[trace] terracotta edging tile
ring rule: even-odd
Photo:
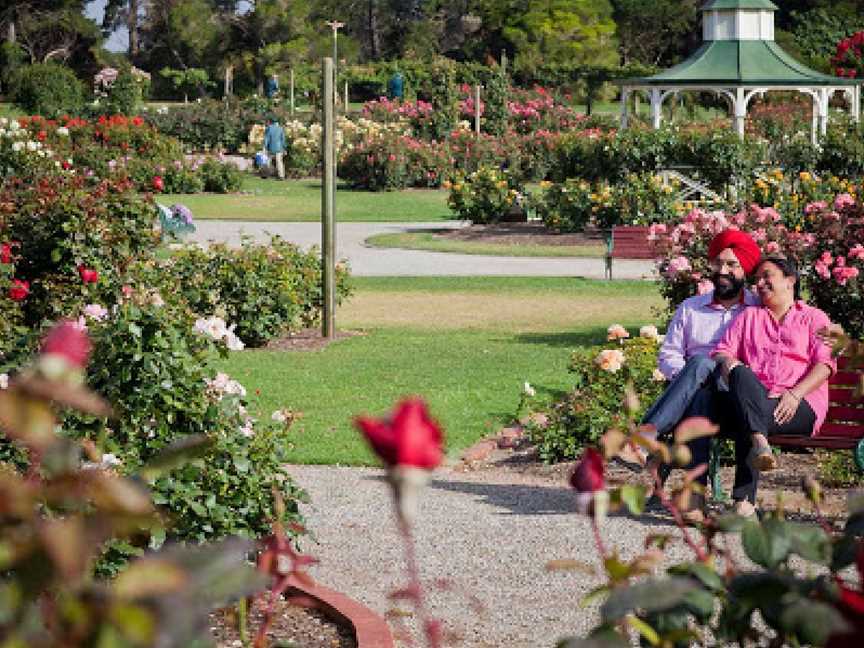
[[[383,617],[379,615],[367,607],[341,593],[318,584],[311,586],[291,577],[289,581],[290,587],[286,594],[298,593],[313,599],[327,612],[353,627],[358,648],[394,648],[395,644],[389,627]]]

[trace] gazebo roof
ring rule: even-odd
[[[763,40],[715,40],[706,42],[684,62],[650,77],[623,79],[619,84],[628,85],[665,86],[688,85],[760,86],[823,86],[856,85],[861,81],[827,75],[811,69],[795,60],[773,41]],[[714,0],[714,4],[755,4],[761,0]]]
[[[745,9],[760,10],[770,10],[775,11],[779,8],[769,0],[708,0],[701,8],[702,11]]]

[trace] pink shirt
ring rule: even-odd
[[[749,307],[733,321],[711,354],[712,356],[722,352],[747,364],[772,396],[793,388],[817,363],[823,363],[830,367],[832,372],[836,371],[836,360],[832,357],[830,347],[820,341],[815,335],[816,331],[830,323],[828,316],[820,310],[797,300],[781,322],[777,322],[769,309],[762,307]],[[819,430],[825,418],[828,406],[828,384],[827,379],[817,388],[804,396],[816,415],[814,433]]]

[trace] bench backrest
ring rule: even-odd
[[[829,406],[825,422],[819,431],[818,435],[823,436],[861,438],[864,434],[864,397],[856,397],[854,391],[864,378],[864,367],[859,366],[851,367],[848,359],[841,356],[838,360],[838,370],[829,380]]]

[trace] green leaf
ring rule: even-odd
[[[748,519],[732,513],[722,515],[715,519],[715,523],[719,531],[729,533],[738,532],[742,530]]]
[[[708,588],[714,591],[721,591],[725,590],[725,585],[723,580],[715,570],[708,566],[702,563],[683,563],[671,567],[667,570],[670,575],[683,576],[691,576],[695,578]]]
[[[698,586],[693,580],[686,578],[673,577],[668,579],[660,580],[652,579],[633,585],[614,590],[608,599],[601,607],[601,617],[604,622],[613,622],[622,618],[627,614],[635,610],[643,610],[647,612],[658,612],[677,606],[684,602],[686,595],[696,590]]]
[[[832,634],[850,630],[849,625],[834,606],[807,598],[796,597],[794,601],[783,606],[779,618],[780,627],[787,632],[796,635],[800,644],[820,646],[825,644],[827,640]]]
[[[773,569],[788,557],[792,545],[787,522],[775,519],[768,519],[761,523],[757,521],[748,521],[744,526],[741,537],[743,546],[749,558],[754,562],[768,569]]]
[[[788,523],[792,545],[791,551],[806,559],[826,565],[831,563],[832,553],[832,545],[831,541],[823,529],[817,526],[798,523]]]
[[[638,486],[627,485],[620,488],[620,494],[622,502],[627,506],[631,514],[636,515],[640,515],[644,510],[646,499],[644,487]]]
[[[206,435],[189,435],[178,440],[165,447],[141,469],[140,474],[145,480],[152,480],[174,469],[187,463],[191,460],[204,456],[214,444],[214,440]]]

